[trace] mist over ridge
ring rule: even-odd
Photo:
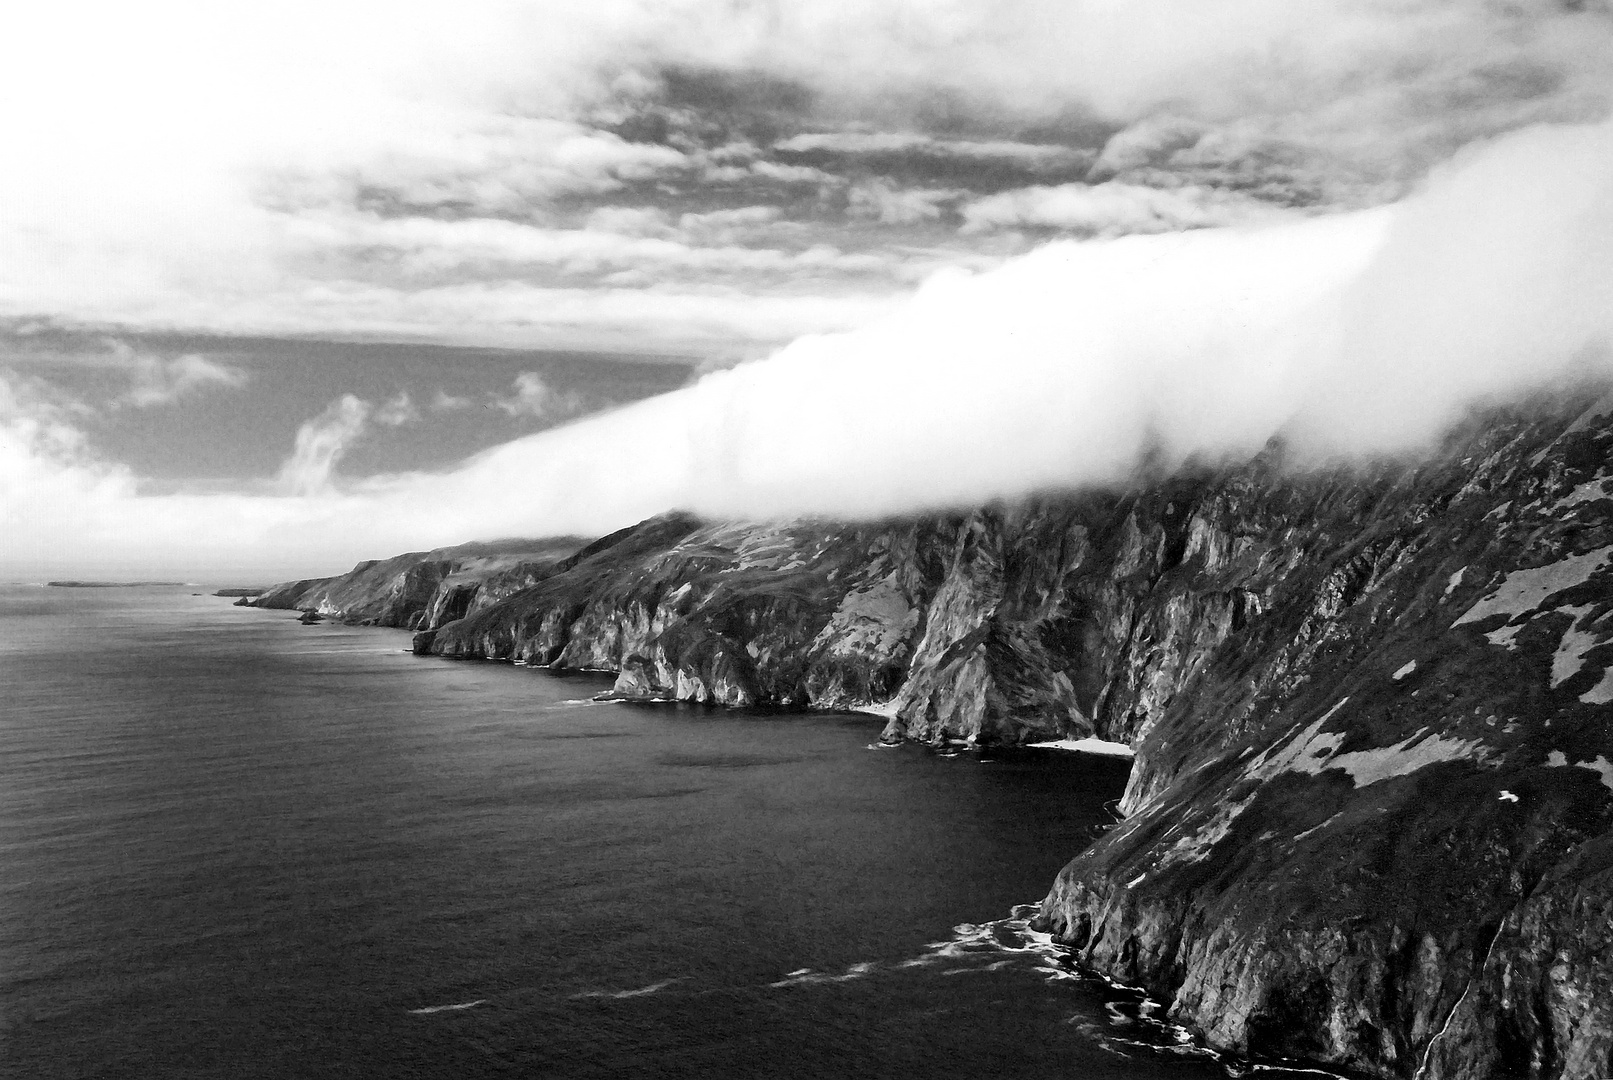
[[[707,376],[694,386],[494,450],[452,476],[475,485],[518,473],[537,501],[555,506],[568,484],[586,487],[599,514],[617,498],[627,515],[678,505],[717,515],[878,514],[1123,479],[1147,445],[1169,461],[1246,456],[1280,433],[1307,459],[1415,451],[1476,403],[1613,369],[1607,349],[1613,327],[1613,126],[1532,128],[1461,155],[1411,198],[1389,207],[1264,225],[1093,241],[1058,241],[985,274],[936,276],[902,310],[859,331],[802,338],[767,359]]]
[[[36,428],[34,452],[12,456],[11,524],[27,553],[61,562],[111,548],[132,565],[218,564],[336,562],[490,536],[602,532],[674,507],[735,518],[803,514],[872,516],[1123,479],[1146,447],[1169,463],[1247,455],[1281,432],[1303,459],[1416,450],[1474,403],[1613,368],[1613,125],[1537,125],[1462,152],[1407,198],[1388,207],[1186,232],[1053,242],[986,273],[941,272],[896,312],[855,331],[803,337],[765,359],[710,374],[686,388],[495,448],[446,473],[395,474],[301,489],[302,495],[141,495],[135,477],[48,443],[52,432]]]

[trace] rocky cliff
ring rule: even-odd
[[[1090,966],[1147,989],[1218,1046],[1388,1077],[1613,1077],[1613,398],[1584,392],[1488,413],[1455,432],[1431,459],[1331,469],[1288,468],[1277,446],[1239,468],[1189,469],[1119,491],[1075,493],[895,522],[712,523],[670,514],[580,547],[569,542],[487,563],[435,552],[364,565],[343,578],[281,586],[258,602],[417,628],[417,652],[617,671],[614,695],[744,705],[877,709],[889,718],[885,737],[1013,744],[1089,734],[1130,744],[1138,754],[1118,826],[1064,869],[1043,905],[1042,921]]]
[[[240,606],[307,611],[353,624],[414,628],[455,619],[542,580],[587,542],[583,539],[564,537],[540,540],[520,539],[473,543],[361,562],[345,575],[286,582],[247,594]]]

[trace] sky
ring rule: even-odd
[[[679,505],[712,515],[884,515],[1123,478],[1144,452],[1180,458],[1247,454],[1279,431],[1319,455],[1411,451],[1476,401],[1607,368],[1613,300],[1613,14],[1605,3],[1532,0],[677,0],[229,5],[163,0],[137,5],[67,1],[0,15],[0,489],[0,580],[82,576],[274,577],[337,572],[358,559],[491,536],[604,531]]]

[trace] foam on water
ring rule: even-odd
[[[462,1003],[455,1003],[424,1007],[407,1010],[412,1015],[427,1015],[451,1011],[459,1011],[473,1008],[481,1005],[488,1004],[488,999],[476,999],[471,1001]]]
[[[572,999],[605,998],[617,1000],[624,1000],[642,997],[657,993],[674,984],[683,981],[683,977],[676,977],[655,982],[641,988],[617,991],[586,991],[572,995]]]

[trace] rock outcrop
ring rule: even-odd
[[[579,538],[480,542],[362,562],[345,575],[287,582],[243,596],[238,605],[304,611],[356,625],[374,625],[414,629],[456,619],[542,579],[587,541]]]
[[[1491,412],[1454,432],[1431,459],[1329,469],[1286,467],[1278,445],[1240,467],[1188,469],[1117,491],[1066,493],[957,513],[881,522],[712,523],[673,513],[592,542],[501,554],[498,564],[437,552],[362,565],[344,578],[279,586],[257,602],[417,628],[416,652],[617,672],[614,696],[788,708],[867,708],[887,715],[886,738],[1013,744],[1091,735],[1132,745],[1137,757],[1117,827],[1064,869],[1042,907],[1042,922],[1092,967],[1145,988],[1218,1046],[1245,1054],[1297,1058],[1375,1077],[1613,1077],[1613,398],[1587,393]]]
[[[1438,459],[1412,467],[1261,482],[1253,472],[1216,481],[1194,499],[1182,561],[1154,588],[1131,649],[1178,648],[1167,681],[1132,678],[1155,687],[1122,715],[1100,711],[1099,723],[1127,729],[1138,753],[1118,827],[1067,867],[1043,904],[1043,921],[1091,966],[1149,989],[1216,1045],[1248,1054],[1301,1058],[1373,1076],[1602,1078],[1613,1073],[1613,955],[1609,917],[1613,886],[1613,498],[1613,399],[1543,417],[1493,416],[1453,438]]]

